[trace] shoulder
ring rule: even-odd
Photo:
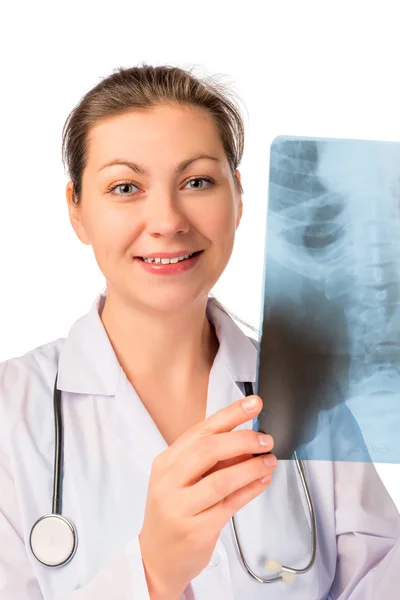
[[[0,363],[0,409],[2,416],[0,420],[4,418],[13,420],[21,417],[21,413],[29,413],[38,409],[49,390],[52,392],[61,348],[66,338],[61,338],[40,346],[20,356],[8,359]]]
[[[40,346],[20,356],[10,358],[0,363],[0,390],[2,385],[9,386],[16,382],[16,378],[24,377],[46,377],[50,370],[55,369],[62,346],[66,338],[61,338]]]

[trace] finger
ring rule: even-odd
[[[191,514],[195,515],[207,510],[219,503],[224,502],[227,497],[244,487],[261,478],[272,473],[278,464],[275,455],[267,455],[272,460],[276,459],[273,465],[266,465],[262,457],[257,457],[214,473],[202,479],[190,488],[186,490],[188,498],[186,500],[189,504]]]
[[[228,459],[218,461],[214,466],[203,474],[203,478],[212,473],[222,469],[222,468],[226,468],[247,460],[254,455],[251,453],[247,453],[245,454],[241,454],[235,457]]]
[[[218,461],[215,466],[203,474],[203,477],[211,473],[226,467],[234,465],[249,459],[249,458],[265,454],[271,451],[275,443],[271,435],[271,445],[268,445],[268,447],[261,449],[261,446],[259,451],[255,453],[251,452],[246,452],[235,457],[223,460]]]
[[[273,438],[269,435],[265,435],[266,447],[260,444],[260,434],[252,430],[236,430],[236,431],[221,433],[195,439],[192,444],[187,450],[176,462],[171,472],[173,472],[174,484],[180,487],[186,487],[194,484],[219,463],[226,460],[235,459],[247,453],[258,453],[267,452],[271,450],[273,446]],[[237,459],[233,462],[239,462]]]
[[[211,415],[202,422],[195,426],[195,432],[200,435],[218,433],[228,432],[241,424],[245,423],[261,411],[263,404],[260,396],[252,395],[241,399],[218,411]],[[249,403],[255,403],[252,405]]]
[[[263,405],[261,397],[253,395],[241,399],[217,411],[204,420],[189,429],[176,439],[163,454],[163,458],[170,467],[178,457],[187,452],[188,447],[190,447],[196,439],[209,436],[215,433],[229,432],[240,424],[245,423],[256,416],[261,410]],[[245,408],[242,404],[248,400],[256,400],[255,406],[249,409]]]
[[[273,474],[271,471],[268,481],[262,482],[258,479],[243,487],[226,497],[224,501],[216,508],[216,513],[214,514],[214,518],[221,519],[219,522],[219,527],[224,527],[231,517],[242,508],[268,488],[273,480]]]

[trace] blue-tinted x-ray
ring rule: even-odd
[[[264,279],[262,330],[258,370],[257,391],[265,403],[254,428],[271,433],[275,441],[274,453],[280,458],[293,458],[294,449],[302,459],[365,461],[400,463],[400,144],[370,141],[277,137],[271,145]]]

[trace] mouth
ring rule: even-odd
[[[135,257],[135,258],[147,263],[154,264],[175,264],[187,260],[196,256],[200,254],[204,250],[200,250],[189,254],[182,254],[182,255],[169,258],[165,257]]]

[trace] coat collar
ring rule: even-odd
[[[122,370],[102,322],[100,316],[106,300],[106,292],[101,292],[94,301],[89,312],[74,323],[61,349],[59,360],[58,389],[66,392],[115,396],[122,373]],[[256,374],[257,350],[233,319],[218,307],[210,297],[207,304],[206,311],[207,317],[214,326],[220,345],[214,362],[213,369],[220,366],[224,367],[229,373],[233,381],[238,382],[248,381],[256,382]]]

